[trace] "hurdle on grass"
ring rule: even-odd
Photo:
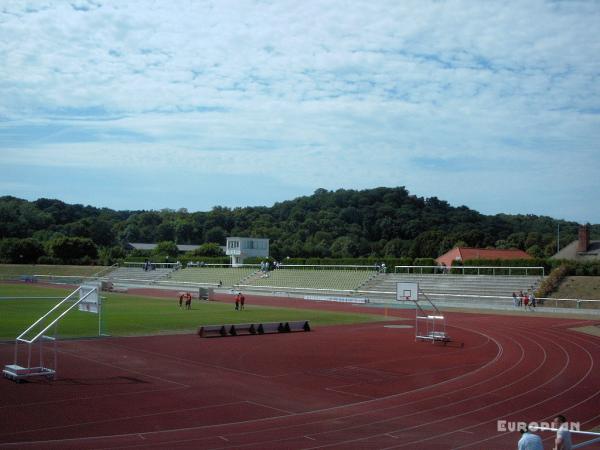
[[[87,284],[79,287],[49,310],[48,312],[38,319],[18,336],[15,341],[14,363],[6,365],[3,371],[5,377],[18,382],[30,377],[43,376],[50,379],[55,377],[57,369],[57,356],[58,322],[77,306],[80,311],[98,314],[98,334],[102,336],[101,298],[99,294],[100,289],[98,284]],[[52,342],[52,365],[44,356],[43,342]],[[26,345],[27,351],[26,363],[22,365],[19,359],[19,344]],[[32,361],[37,358],[34,354],[34,347],[37,343],[38,347],[37,364]]]
[[[415,340],[429,340],[433,343],[438,342],[442,342],[447,343],[451,341],[450,337],[446,332],[446,324],[444,315],[419,287],[419,284],[415,282],[397,282],[396,301],[410,301],[414,303],[416,312],[415,325]],[[432,310],[430,312],[426,311],[421,303],[426,307]]]

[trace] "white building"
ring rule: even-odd
[[[252,257],[269,257],[269,239],[263,238],[230,237],[227,237],[226,250],[226,255],[230,256],[232,266],[238,266],[242,264],[245,258]]]

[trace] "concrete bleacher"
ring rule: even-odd
[[[175,282],[210,284],[217,286],[221,282],[223,287],[231,287],[239,284],[243,284],[246,279],[254,274],[258,271],[258,267],[212,267],[189,267],[172,273],[170,279]]]
[[[144,270],[143,267],[120,267],[105,275],[102,279],[113,282],[137,282],[141,283],[148,282],[154,282],[162,280],[168,280],[170,275],[174,270],[170,268],[157,268],[153,270]]]
[[[284,267],[271,271],[266,274],[259,273],[247,280],[245,284],[252,286],[263,287],[307,289],[357,290],[377,274],[374,270],[360,269],[344,269],[308,268],[301,269]]]
[[[465,306],[491,305],[512,307],[512,293],[525,292],[535,290],[542,280],[542,276],[498,275],[469,275],[447,274],[380,274],[368,283],[360,290],[383,293],[395,293],[397,282],[418,282],[420,289],[435,302],[442,304]],[[394,300],[389,294],[380,294],[381,299],[385,301]]]

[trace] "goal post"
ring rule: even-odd
[[[3,372],[5,377],[18,382],[30,377],[43,376],[54,380],[57,368],[57,357],[58,323],[66,316],[77,307],[81,311],[98,315],[98,334],[102,335],[102,326],[100,286],[96,284],[87,284],[79,287],[59,302],[16,337],[15,342],[14,363],[5,365]],[[47,358],[44,353],[44,342],[50,342],[52,346],[52,358]],[[19,345],[26,345],[26,362],[23,363],[19,356]],[[39,346],[39,352],[34,352],[34,346]],[[55,362],[53,366],[47,363],[51,361]]]

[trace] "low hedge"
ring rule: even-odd
[[[550,274],[544,279],[538,288],[535,294],[538,297],[547,297],[552,293],[557,290],[560,284],[565,277],[568,276],[571,269],[568,265],[562,265],[552,270]]]

